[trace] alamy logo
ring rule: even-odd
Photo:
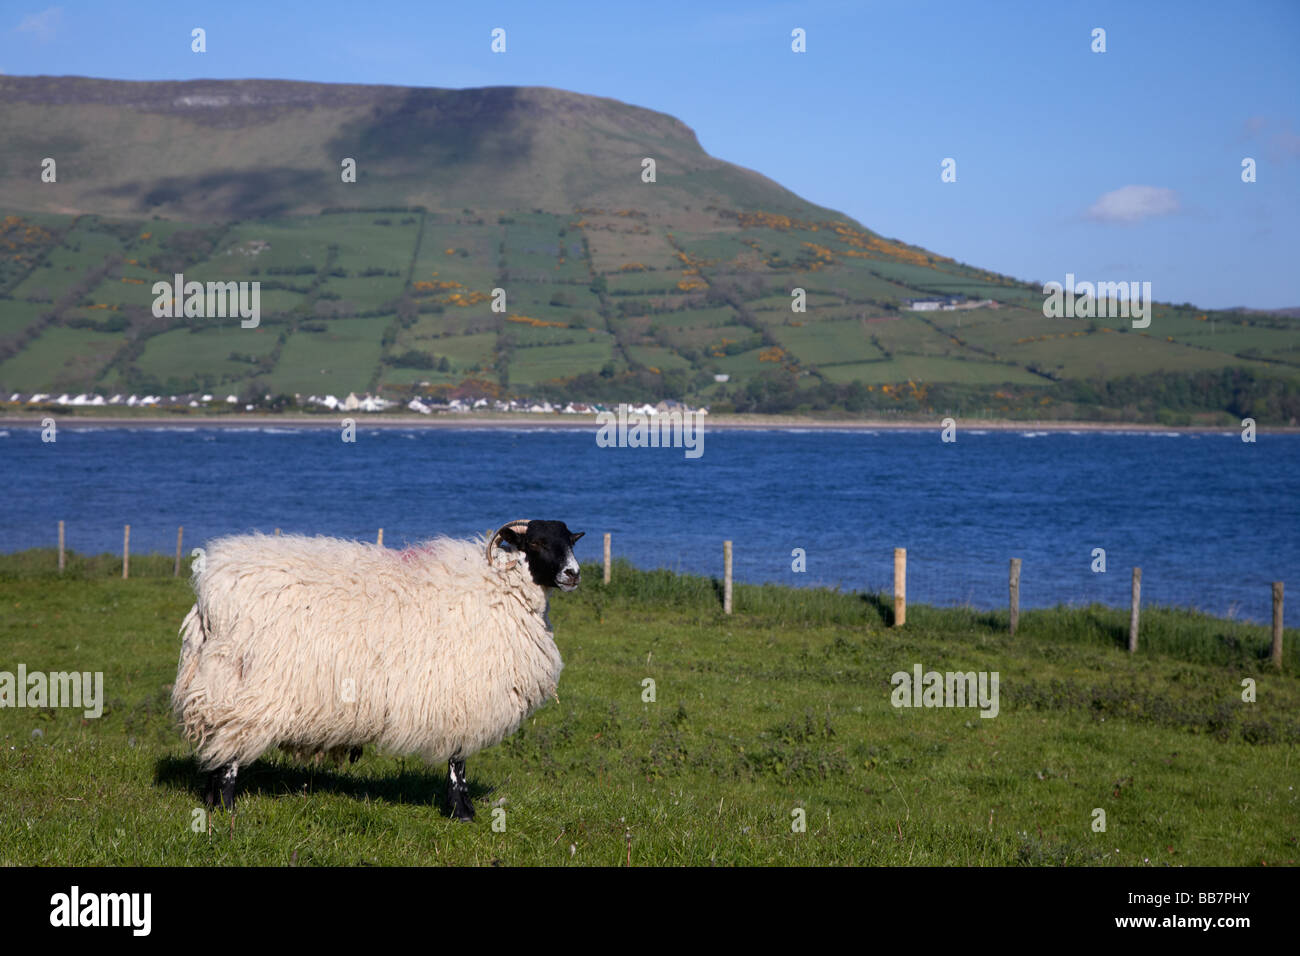
[[[28,672],[24,664],[20,664],[16,673],[0,670],[0,707],[33,708],[62,707],[83,708],[83,716],[88,719],[98,719],[103,713],[103,672]]]
[[[185,282],[183,274],[174,274],[174,283],[155,282],[151,290],[156,297],[151,311],[155,318],[222,318],[240,316],[242,328],[256,328],[260,322],[260,281],[220,282],[208,281],[205,285],[197,281]]]
[[[81,893],[78,886],[73,885],[69,893],[57,893],[51,896],[50,925],[56,927],[131,927],[134,936],[148,936],[151,931],[151,893]]]
[[[900,671],[891,675],[891,684],[895,686],[890,698],[894,708],[913,707],[980,707],[982,718],[995,718],[999,712],[999,688],[1000,672],[922,672],[921,664],[915,664],[912,673]]]
[[[620,403],[616,414],[608,411],[598,413],[597,421],[600,426],[596,439],[597,447],[662,448],[685,448],[684,456],[689,459],[702,457],[704,424],[702,413],[685,410],[674,410],[662,412],[632,411],[628,405]]]
[[[1074,273],[1067,273],[1065,285],[1051,280],[1043,285],[1043,293],[1047,296],[1043,305],[1043,316],[1049,318],[1094,318],[1115,317],[1132,318],[1132,328],[1145,329],[1150,325],[1151,293],[1151,282],[1081,282],[1076,284]]]

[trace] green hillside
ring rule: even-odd
[[[1253,417],[1281,425],[1300,415],[1300,321],[1286,316],[1157,305],[1149,329],[1133,330],[1126,319],[1044,319],[1042,289],[882,236],[750,172],[706,155],[691,130],[672,117],[608,100],[541,88],[430,90],[256,81],[137,83],[69,78],[0,78],[0,398],[12,392],[207,392],[253,396],[379,391],[394,397],[472,393],[596,401],[682,399],[724,411],[939,412],[996,417],[1076,417],[1177,422]],[[154,318],[152,284],[178,272],[191,281],[259,281],[262,319],[254,330],[230,318]],[[905,299],[954,294],[996,306],[912,313]],[[43,158],[57,160],[57,182],[38,182]],[[356,159],[356,183],[341,182],[340,162]],[[791,311],[794,289],[806,290],[807,312]],[[656,182],[641,181],[645,156],[656,161]],[[505,312],[491,309],[493,289],[505,290]]]

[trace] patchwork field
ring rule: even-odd
[[[1184,377],[1235,370],[1282,380],[1283,394],[1300,384],[1300,322],[1275,316],[1200,312],[1158,304],[1150,328],[1136,331],[1122,318],[1079,320],[1044,318],[1040,291],[836,220],[801,220],[763,212],[696,211],[679,217],[620,209],[432,212],[402,209],[243,220],[229,225],[15,214],[0,221],[0,242],[15,249],[0,286],[0,390],[104,389],[177,393],[220,387],[233,391],[342,394],[379,387],[403,396],[422,389],[449,391],[465,381],[488,382],[509,393],[587,400],[678,398],[758,411],[777,394],[821,395],[820,405],[835,408],[847,386],[876,410],[922,408],[936,387],[956,388],[1010,414],[1037,412],[1042,403],[1028,391],[992,400],[997,389],[1105,382],[1153,373]],[[154,318],[152,285],[179,272],[191,280],[260,282],[261,334],[249,337],[233,318]],[[998,305],[973,310],[912,312],[904,300],[941,293],[993,298]],[[792,311],[792,291],[804,290],[806,311]]]

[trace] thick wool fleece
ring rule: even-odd
[[[182,623],[183,644],[171,703],[207,770],[236,760],[245,765],[276,744],[307,752],[369,743],[396,754],[417,754],[431,762],[468,756],[505,738],[555,691],[562,665],[547,616],[547,590],[533,583],[520,556],[498,553],[493,567],[484,560],[485,542],[439,539],[406,551],[324,537],[245,535],[216,539],[207,548],[206,564],[195,580],[197,602]]]

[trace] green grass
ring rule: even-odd
[[[590,338],[594,341],[582,341],[567,345],[541,346],[517,349],[510,367],[511,381],[523,384],[530,384],[587,372],[596,372],[613,359],[612,342],[609,336],[592,336],[582,332],[582,339]]]
[[[1123,333],[1106,333],[1075,338],[1067,349],[1051,342],[1036,342],[1008,350],[1008,357],[1023,363],[1034,363],[1042,367],[1056,367],[1065,377],[1078,378],[1101,374],[1108,376],[1150,373],[1157,370],[1180,371],[1219,368],[1229,365],[1262,367],[1262,364],[1238,359],[1224,352],[1199,349],[1134,330]]]
[[[507,300],[508,312],[520,312],[540,318],[570,318],[582,313],[595,316],[599,309],[599,299],[584,286],[559,284],[555,281],[545,282],[530,282],[519,280],[512,274]],[[573,304],[568,306],[550,306],[550,300],[558,294],[564,295]]]
[[[19,354],[0,363],[0,381],[7,383],[7,387],[25,390],[47,390],[58,389],[78,391],[94,379],[126,340],[121,333],[107,333],[84,329],[53,327],[45,330]]]
[[[868,271],[866,266],[858,263],[872,262],[876,260],[855,260],[853,265],[841,264],[830,270],[805,278],[804,282],[789,281],[788,286],[793,287],[797,285],[830,291],[856,301],[893,299],[899,302],[907,297],[921,297],[919,293],[903,285],[891,282]],[[784,305],[785,310],[789,309],[788,299]]]
[[[870,327],[859,320],[848,319],[844,321],[811,323],[801,326],[781,326],[772,328],[773,334],[784,348],[806,364],[842,363],[856,361],[869,361],[881,359],[884,355],[869,341]]]
[[[340,246],[335,264],[355,274],[369,268],[396,269],[400,271],[399,288],[414,251],[419,229],[420,216],[397,213],[372,214],[368,213],[343,213],[323,216],[318,220],[321,235]]]
[[[498,246],[503,234],[502,227],[495,225],[467,225],[426,223],[424,234],[412,276],[414,281],[435,279],[460,282],[468,288],[487,293],[496,285]],[[467,256],[459,255],[460,250],[467,252]]]
[[[311,275],[275,275],[270,271],[310,267],[321,270],[327,262],[329,244],[343,237],[325,228],[328,219],[315,218],[310,220],[274,219],[246,223],[233,227],[214,251],[210,258],[185,270],[205,281],[245,277],[250,268],[259,268],[261,278],[277,277],[291,281],[310,281]]]
[[[167,281],[167,277],[154,276],[142,283],[123,281],[123,276],[108,275],[87,296],[96,303],[119,306],[135,306],[146,309],[150,309],[156,297],[152,290],[153,282],[158,281]]]
[[[670,294],[677,291],[677,284],[684,278],[680,271],[668,270],[668,271],[613,273],[606,276],[606,282],[609,292],[616,295],[627,294]]]
[[[536,327],[526,323],[508,322],[505,326],[504,330],[519,348],[567,345],[596,342],[607,343],[610,339],[609,333],[602,331],[590,332],[585,328],[580,329],[545,327]]]
[[[632,346],[627,349],[629,357],[645,366],[662,370],[679,369],[688,369],[691,365],[688,361],[674,351],[660,346]]]
[[[358,276],[345,278],[331,277],[325,281],[321,289],[322,294],[338,295],[339,299],[330,302],[344,302],[366,309],[373,309],[400,297],[404,288],[404,277],[379,276],[367,277]]]
[[[452,365],[467,372],[491,365],[497,341],[497,334],[493,332],[462,335],[454,335],[438,338],[423,338],[415,336],[399,337],[397,352],[412,348],[440,357],[447,357]]]
[[[588,229],[586,233],[590,248],[592,266],[597,273],[633,275],[638,273],[620,273],[623,265],[638,263],[654,271],[650,275],[675,274],[670,284],[674,284],[680,276],[681,263],[674,255],[674,249],[662,232],[654,230],[649,234],[626,233],[627,225],[609,217],[583,215],[580,220],[577,216],[574,221],[586,221],[590,225],[612,225],[616,231]]]
[[[1179,341],[1206,348],[1240,353],[1249,350],[1257,350],[1268,357],[1300,348],[1300,334],[1291,330],[1245,327],[1232,323],[1216,323],[1213,332],[1207,323],[1198,323],[1200,328],[1179,332],[1169,332]]]
[[[237,381],[250,376],[255,369],[250,362],[230,359],[231,354],[260,358],[270,353],[277,344],[277,333],[264,326],[253,329],[241,329],[238,319],[229,319],[219,327],[193,332],[186,329],[176,329],[149,338],[141,355],[135,364],[140,370],[164,383],[171,377],[208,374],[223,382]]]
[[[949,336],[935,329],[916,314],[904,313],[897,318],[868,323],[869,334],[876,338],[884,349],[894,353],[906,353],[932,355],[948,355],[965,354],[969,351],[953,341]]]
[[[1289,865],[1297,861],[1300,811],[1295,788],[1300,695],[1294,634],[1289,634],[1284,677],[1267,668],[1265,629],[1171,609],[1145,609],[1142,650],[1131,656],[1122,648],[1127,616],[1106,608],[1030,610],[1011,639],[1004,614],[910,606],[906,628],[891,629],[889,602],[875,595],[740,585],[732,617],[721,614],[717,581],[616,564],[611,586],[590,566],[580,591],[554,598],[550,615],[567,665],[557,695],[507,741],[470,759],[468,769],[478,822],[452,823],[442,809],[443,769],[369,751],[351,766],[299,765],[275,751],[245,772],[237,819],[215,813],[212,831],[193,832],[200,777],[167,709],[178,650],[177,628],[192,599],[186,580],[172,579],[169,556],[135,556],[130,581],[122,581],[117,558],[73,556],[59,579],[50,550],[0,556],[0,669],[103,671],[107,704],[99,720],[68,710],[0,709],[0,865],[105,865],[462,864],[633,865],[790,864],[1087,865]],[[889,677],[918,663],[926,669],[998,671],[1001,713],[993,720],[963,709],[894,709]],[[1258,704],[1241,703],[1240,681],[1258,680]],[[1106,811],[1107,832],[1091,831],[1094,808]],[[806,833],[790,827],[796,808],[806,812]],[[642,700],[645,679],[655,681],[655,701]],[[504,810],[504,833],[490,825],[497,807]]]
[[[346,394],[351,391],[363,391],[379,364],[382,349],[380,338],[388,320],[382,318],[342,319],[328,321],[326,332],[294,331],[284,346],[275,369],[266,378],[275,390],[287,393]]]
[[[820,370],[827,379],[834,382],[860,381],[870,384],[884,384],[911,381],[918,383],[955,382],[970,384],[997,385],[1008,383],[1030,385],[1045,384],[1045,380],[1017,366],[976,360],[929,356],[895,355],[892,361],[820,366]]]
[[[15,336],[49,312],[50,308],[48,304],[9,300],[0,300],[0,340]]]

